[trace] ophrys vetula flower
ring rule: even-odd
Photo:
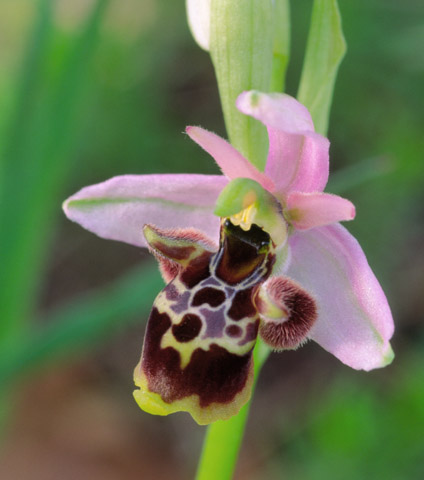
[[[350,201],[324,192],[329,172],[328,140],[315,132],[311,118],[306,108],[288,95],[245,92],[237,100],[239,110],[261,121],[268,129],[269,149],[265,172],[260,172],[227,142],[214,134],[198,127],[187,127],[188,135],[213,156],[223,172],[222,176],[194,175],[125,175],[83,189],[65,202],[64,209],[69,218],[101,236],[150,248],[160,261],[165,280],[169,283],[156,300],[149,322],[142,361],[135,374],[138,390],[135,395],[142,406],[153,413],[164,414],[186,409],[202,424],[234,414],[249,397],[251,378],[251,352],[258,334],[275,349],[295,348],[306,339],[313,340],[352,368],[368,370],[386,365],[394,358],[389,342],[393,332],[393,320],[384,294],[356,240],[337,222],[352,219],[356,213]],[[265,253],[257,251],[243,267],[242,245],[254,244],[257,231],[266,236]],[[234,305],[252,305],[251,313],[243,316],[240,324],[230,316],[231,300],[238,294],[245,297]],[[224,256],[228,259],[230,276],[239,275],[238,283],[230,284],[226,275],[215,275]],[[190,274],[196,278],[197,283],[184,281]],[[230,242],[239,246],[228,251]],[[243,281],[254,283],[244,289]],[[206,285],[212,279],[220,285]],[[190,254],[185,259],[181,249]],[[202,307],[210,313],[200,314]]]

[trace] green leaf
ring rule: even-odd
[[[346,51],[346,45],[342,30],[340,13],[338,7],[337,0],[315,0],[314,2],[305,58],[297,97],[310,111],[313,119],[316,131],[324,135],[327,131],[329,114],[338,67]]]
[[[289,0],[275,0],[274,7],[274,36],[273,51],[272,70],[271,85],[270,92],[280,92],[284,91],[285,80],[285,76],[289,60],[290,52],[290,9]]]
[[[266,128],[256,120],[242,114],[237,109],[235,103],[238,96],[241,92],[254,89],[265,92],[269,91],[271,84],[274,36],[273,29],[273,14],[274,8],[271,0],[212,0],[211,15],[210,51],[216,74],[227,131],[232,145],[237,149],[253,164],[260,170],[264,169],[266,159],[267,141]]]

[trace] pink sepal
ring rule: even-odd
[[[196,228],[211,238],[217,238],[219,234],[220,220],[213,213],[218,195],[228,182],[225,176],[177,174],[164,174],[162,175],[125,175],[112,178],[102,183],[86,187],[65,201],[63,207],[68,218],[101,237],[125,242],[142,247],[147,246],[142,230],[145,224],[152,224],[164,229],[181,228]]]
[[[370,267],[360,246],[353,236],[342,225],[337,224],[302,232],[297,232],[289,239],[292,259],[287,275],[296,280],[314,296],[318,309],[318,318],[309,335],[316,342],[352,368],[368,370],[385,366],[393,360],[393,354],[389,342],[394,330],[392,315],[385,295]]]

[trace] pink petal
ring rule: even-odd
[[[274,189],[274,184],[271,179],[257,169],[247,160],[229,143],[217,135],[199,127],[187,126],[186,131],[189,136],[213,157],[225,176],[231,179],[241,177],[253,179],[263,186],[266,189],[270,191]]]
[[[147,246],[143,233],[143,226],[148,223],[161,228],[196,228],[217,241],[219,234],[220,219],[213,214],[216,200],[220,192],[228,182],[223,176],[181,174],[177,175],[165,174],[159,175],[125,175],[112,178],[102,183],[86,187],[65,201],[64,210],[67,217],[102,237],[125,242],[142,247]]]
[[[255,301],[256,306],[261,317],[261,321],[259,331],[261,337],[267,345],[276,350],[290,349],[294,349],[301,345],[307,338],[308,334],[316,320],[317,316],[317,311],[314,299],[301,287],[295,282],[286,277],[280,276],[273,276],[259,288]]]
[[[274,181],[276,193],[285,193],[289,191],[299,191],[306,192],[323,191],[328,180],[329,168],[329,140],[315,132],[311,117],[307,109],[295,99],[285,94],[264,94],[254,91],[241,93],[237,100],[237,106],[240,111],[257,119],[267,126],[269,138],[269,150],[265,173]]]
[[[297,134],[307,132],[314,132],[314,125],[310,114],[306,107],[299,102],[294,98],[286,94],[277,93],[267,94],[256,91],[245,91],[239,95],[236,104],[238,109],[243,113],[251,116],[257,119],[270,128],[283,131],[290,134]]]
[[[355,216],[355,207],[350,201],[336,195],[325,193],[309,193],[293,192],[288,195],[286,202],[287,215],[291,224],[297,229],[304,230],[342,221],[352,220]]]
[[[346,364],[356,369],[369,370],[383,366],[391,362],[393,355],[389,342],[394,328],[391,312],[385,296],[377,280],[369,266],[363,252],[355,238],[341,225],[337,224],[311,230],[306,232],[297,232],[290,239],[292,259],[287,275],[296,280],[314,296],[318,307],[318,318],[310,333],[310,337]]]

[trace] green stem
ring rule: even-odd
[[[240,411],[237,415],[226,421],[217,421],[209,426],[206,435],[199,463],[196,480],[230,480],[233,476],[244,433],[245,426],[247,421],[250,406],[252,398]],[[252,393],[252,397],[259,374],[262,367],[269,355],[270,351],[259,339],[254,351],[255,377]]]

